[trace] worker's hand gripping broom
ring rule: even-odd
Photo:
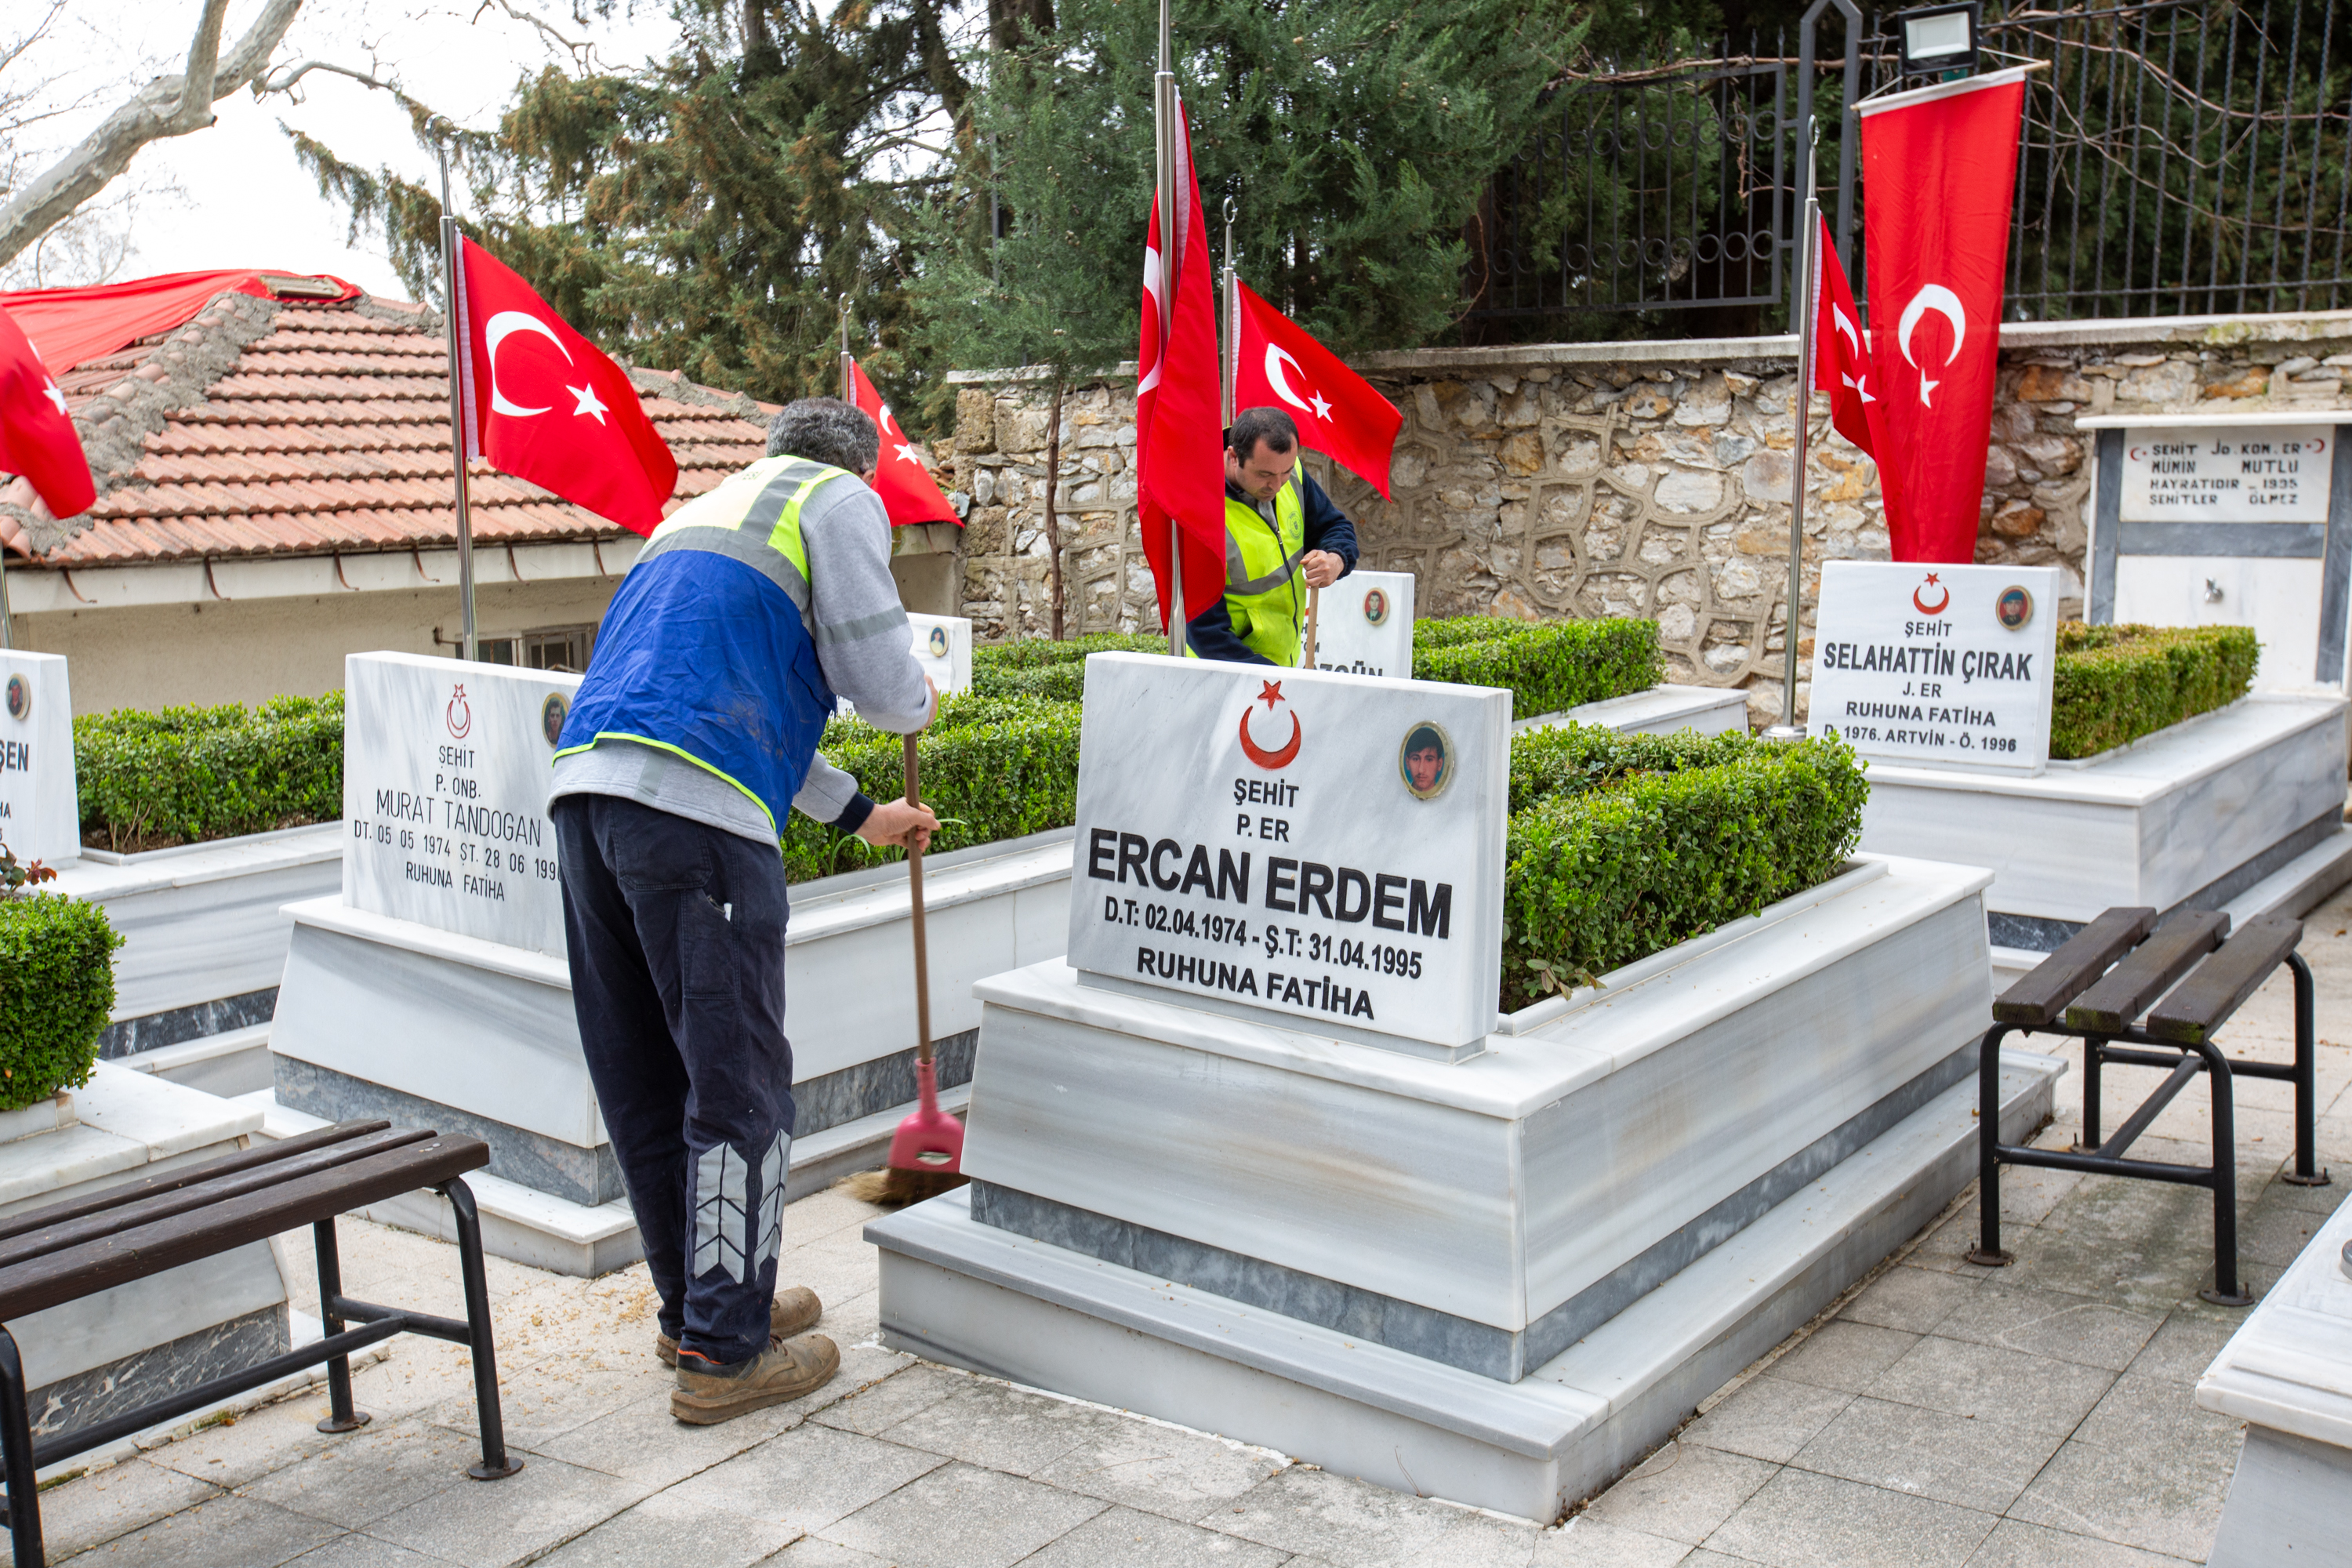
[[[920,1201],[966,1182],[960,1169],[964,1128],[957,1120],[939,1108],[929,1010],[928,972],[921,847],[912,837],[908,845],[918,1028],[917,1069],[919,1109],[901,1121],[893,1137],[885,1170],[853,1178],[853,1194],[867,1202],[897,1205]],[[905,736],[905,799],[909,805],[920,805],[917,736]]]

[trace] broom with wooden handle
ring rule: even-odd
[[[929,1008],[928,972],[921,847],[910,837],[908,847],[918,1036],[917,1055],[918,1110],[903,1120],[895,1131],[885,1168],[851,1178],[851,1194],[866,1202],[895,1206],[914,1203],[949,1190],[968,1181],[960,1170],[963,1131],[961,1122],[939,1108]],[[905,797],[908,805],[920,805],[917,736],[904,736]]]

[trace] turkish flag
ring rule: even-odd
[[[938,521],[961,523],[942,494],[916,448],[900,429],[887,406],[854,358],[848,360],[854,405],[875,420],[882,436],[877,474],[873,488],[885,504],[889,521],[895,526]]]
[[[1866,234],[1874,350],[1885,439],[1876,451],[1894,560],[1967,563],[1974,559],[1988,448],[2014,182],[2025,87],[2021,68],[1857,104],[1868,211]]]
[[[1235,342],[1234,407],[1286,406],[1300,427],[1303,442],[1370,483],[1385,500],[1389,498],[1392,447],[1402,425],[1402,412],[1322,345],[1247,287],[1235,282],[1239,306]]]
[[[562,321],[522,279],[469,239],[460,238],[457,295],[460,338],[468,347],[458,366],[467,452],[644,536],[653,532],[677,481],[677,461],[644,411],[639,395],[620,366]]]
[[[1880,448],[1884,412],[1874,384],[1875,374],[1859,325],[1859,313],[1847,278],[1834,248],[1825,219],[1818,219],[1814,275],[1813,389],[1830,395],[1832,426],[1854,446],[1875,458]]]
[[[1170,616],[1171,518],[1183,540],[1184,620],[1210,609],[1224,593],[1225,531],[1220,374],[1209,254],[1181,100],[1176,105],[1176,242],[1172,265],[1162,239],[1157,195],[1147,236],[1139,355],[1136,459],[1142,543],[1158,587],[1163,630]]]
[[[24,477],[54,516],[61,520],[87,511],[95,500],[95,491],[89,465],[62,393],[21,328],[7,311],[0,309],[0,470]]]

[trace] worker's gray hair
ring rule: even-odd
[[[832,466],[860,477],[875,468],[879,452],[880,433],[874,420],[855,406],[835,397],[799,399],[785,405],[771,422],[765,448],[769,457],[792,456]]]

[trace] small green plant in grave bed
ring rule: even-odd
[[[336,819],[341,815],[343,694],[332,691],[320,698],[278,697],[249,710],[237,704],[149,711],[125,709],[75,719],[75,754],[82,840],[89,847],[128,852],[238,836]]]
[[[1514,719],[1522,719],[1648,689],[1664,678],[1654,622],[1633,618],[1530,622],[1500,617],[1457,617],[1414,622],[1413,675],[1420,679],[1506,688],[1514,693]]]
[[[1569,725],[1516,737],[1511,750],[1509,821],[1506,848],[1502,1006],[1512,1011],[1750,914],[1838,874],[1858,842],[1867,781],[1851,749],[1832,737],[1792,743],[1767,742],[1744,734],[1622,735],[1599,727]]]
[[[0,847],[0,1112],[23,1109],[52,1096],[60,1089],[88,1083],[101,1034],[116,998],[110,954],[124,940],[112,930],[101,905],[26,890],[44,878]]]
[[[2088,625],[2074,621],[2058,628],[2050,752],[2054,759],[2077,759],[2097,754],[2236,700],[2248,691],[2261,649],[2252,629],[2239,626],[2158,627],[2137,625]]]

